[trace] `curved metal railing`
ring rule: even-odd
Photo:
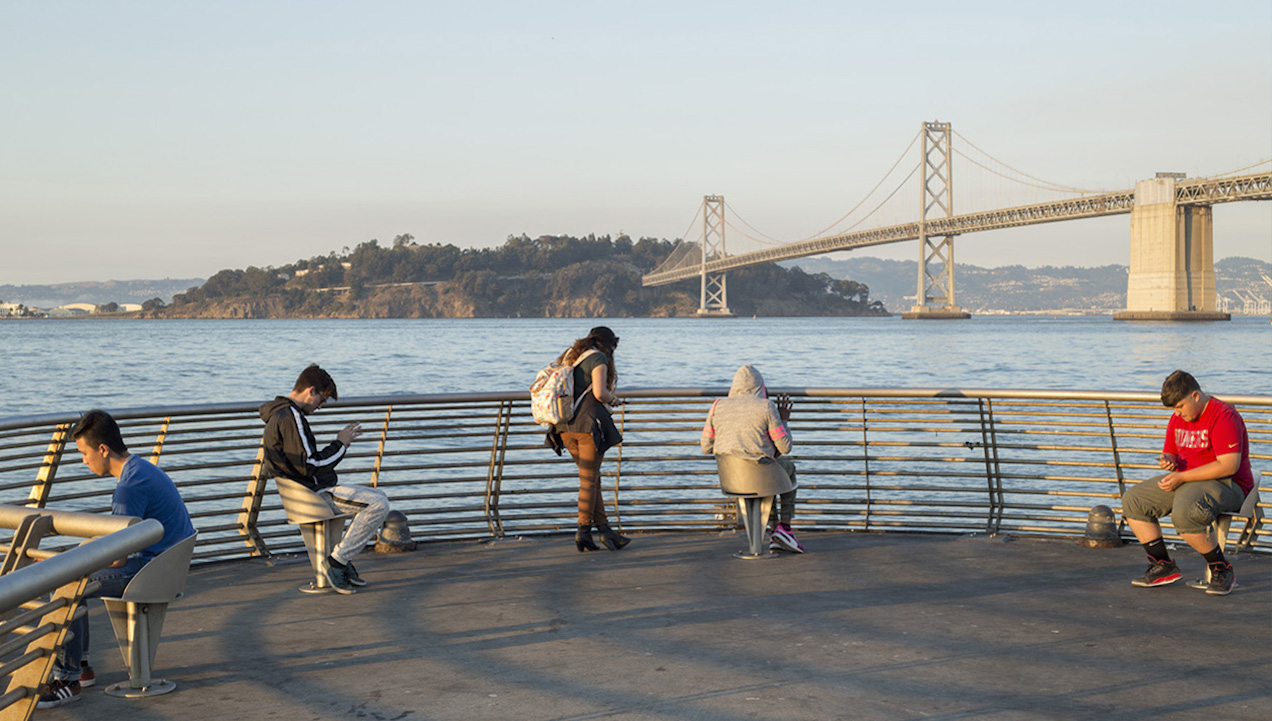
[[[0,699],[0,718],[29,718],[38,700],[38,689],[48,678],[59,649],[65,641],[71,621],[84,615],[83,598],[99,589],[99,583],[90,580],[89,575],[162,539],[164,527],[156,520],[111,515],[52,511],[0,505],[0,527],[14,532],[7,542],[0,580],[0,680],[5,687]],[[59,553],[39,546],[46,536],[95,540]]]
[[[791,421],[800,488],[797,524],[802,530],[910,531],[1076,537],[1082,534],[1089,508],[1100,503],[1118,510],[1121,492],[1130,484],[1157,473],[1156,460],[1168,415],[1155,394],[984,389],[785,388],[797,400]],[[573,528],[577,489],[574,465],[543,446],[543,432],[530,418],[528,394],[523,392],[369,397],[342,400],[310,418],[320,440],[333,438],[337,429],[356,419],[366,430],[339,469],[344,481],[380,486],[407,516],[418,541],[552,533]],[[195,562],[301,551],[301,536],[287,524],[272,483],[261,477],[259,442],[263,427],[255,402],[115,410],[131,450],[161,465],[178,484],[200,533]],[[714,463],[698,449],[698,434],[712,399],[727,394],[724,388],[628,389],[615,418],[625,436],[624,444],[608,453],[603,468],[606,501],[612,520],[627,530],[722,529],[735,523],[733,503],[719,493]],[[48,414],[0,421],[0,503],[108,514],[113,482],[85,472],[68,434],[79,414]],[[1241,410],[1250,433],[1255,471],[1266,482],[1272,473],[1272,396],[1220,396]],[[1272,551],[1272,540],[1260,528],[1253,536],[1253,550]]]

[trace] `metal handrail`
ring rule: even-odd
[[[802,528],[1010,534],[1069,537],[1081,535],[1087,510],[1096,503],[1116,507],[1127,485],[1153,475],[1168,412],[1156,393],[1014,389],[775,387],[798,399],[792,421],[800,483],[799,524]],[[342,480],[379,486],[409,518],[417,541],[560,532],[572,527],[576,476],[573,464],[542,447],[543,430],[531,422],[527,392],[379,396],[341,399],[310,419],[320,439],[355,419],[368,430],[367,439],[355,443],[340,468]],[[286,522],[272,485],[263,477],[259,440],[262,427],[255,402],[131,408],[113,411],[132,450],[162,465],[181,489],[200,535],[195,562],[301,550],[299,535]],[[713,463],[697,449],[699,429],[712,399],[728,394],[725,387],[625,389],[617,416],[626,440],[602,465],[606,502],[626,530],[721,529],[734,521],[719,491]],[[63,455],[74,450],[68,431],[77,414],[57,413],[0,420],[0,500],[95,513],[109,512],[112,482],[100,480]],[[1218,394],[1246,417],[1257,473],[1272,467],[1272,397]],[[1272,552],[1272,535],[1255,532],[1252,549]]]
[[[33,599],[90,574],[162,540],[164,532],[162,524],[154,519],[142,520],[134,517],[102,516],[95,514],[72,514],[78,516],[93,516],[100,521],[106,519],[120,519],[115,529],[89,543],[56,554],[38,563],[27,566],[0,577],[0,616]],[[0,514],[7,516],[14,511],[14,507],[0,505]],[[56,529],[58,516],[73,515],[58,511],[52,514]],[[4,520],[0,520],[0,527],[13,528]],[[59,535],[68,535],[62,530],[58,530]]]
[[[0,718],[29,719],[38,699],[38,689],[47,681],[60,648],[66,640],[70,624],[86,612],[82,605],[85,596],[97,590],[99,584],[90,581],[90,575],[163,539],[164,529],[158,520],[121,516],[46,510],[0,504],[0,526],[15,531],[4,558],[4,574],[0,576],[0,677],[6,686],[0,698]],[[37,548],[46,535],[68,536],[93,540],[60,553],[51,553]]]

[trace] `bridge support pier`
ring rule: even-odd
[[[1176,177],[1159,177],[1137,183],[1131,218],[1131,240],[1126,311],[1113,315],[1116,320],[1229,320],[1231,315],[1218,310],[1213,267],[1213,217],[1210,205],[1185,205],[1176,202]]]

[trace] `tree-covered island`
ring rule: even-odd
[[[310,258],[277,268],[226,269],[215,273],[203,285],[175,295],[170,305],[148,300],[142,317],[255,318],[340,317],[381,318],[558,317],[694,316],[699,306],[698,281],[642,289],[640,279],[670,255],[676,242],[648,237],[634,241],[622,234],[615,236],[510,236],[500,248],[463,249],[447,244],[416,244],[412,235],[398,235],[389,248],[372,239],[349,251]],[[728,272],[729,307],[738,315],[781,316],[846,316],[887,314],[881,303],[871,302],[867,285],[771,264]]]

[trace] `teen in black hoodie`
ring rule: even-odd
[[[350,423],[337,434],[337,440],[320,449],[306,417],[315,412],[329,399],[337,399],[336,385],[327,372],[314,364],[303,370],[290,393],[262,404],[259,411],[266,424],[263,440],[264,452],[264,471],[268,476],[285,478],[299,483],[327,497],[340,511],[354,514],[354,518],[341,541],[319,565],[335,590],[345,594],[354,593],[354,587],[367,585],[351,564],[351,559],[363,550],[382,525],[389,511],[388,498],[376,487],[339,484],[335,467],[344,457],[348,447],[361,432],[359,423]]]

